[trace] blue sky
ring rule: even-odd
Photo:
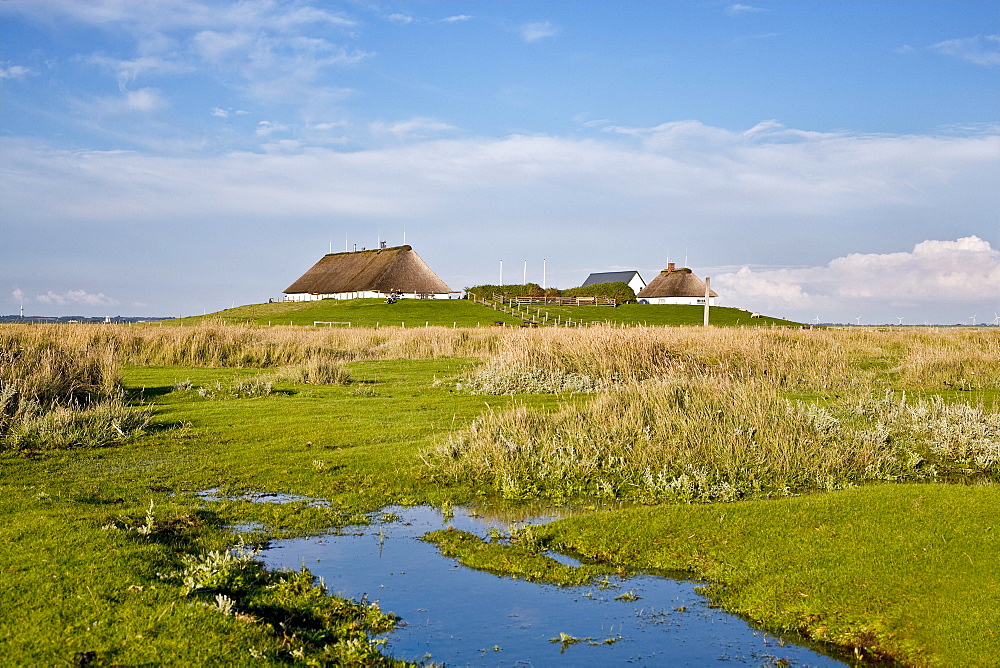
[[[544,257],[550,286],[578,286],[590,272],[637,268],[648,281],[670,260],[712,277],[723,303],[805,320],[919,323],[993,321],[1000,300],[1000,2],[260,2],[8,0],[0,4],[0,313],[102,315],[185,315],[274,298],[329,249],[408,241],[454,289],[497,280],[502,259],[507,281],[540,280]]]

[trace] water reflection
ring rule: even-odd
[[[710,608],[693,583],[642,574],[623,582],[612,579],[612,587],[562,588],[500,577],[462,567],[453,560],[442,557],[434,545],[418,540],[423,534],[448,525],[484,536],[502,524],[456,509],[450,519],[430,507],[391,507],[374,516],[373,525],[348,529],[338,535],[276,541],[261,555],[270,567],[298,568],[303,565],[325,580],[331,592],[357,599],[365,595],[401,617],[406,625],[387,635],[386,653],[400,659],[459,665],[496,666],[700,665],[721,660],[742,665],[771,665],[776,662],[815,666],[843,665],[838,661],[755,630],[737,617]]]

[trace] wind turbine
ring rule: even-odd
[[[992,322],[993,325],[996,325],[1000,324],[1000,314],[999,314],[995,312],[995,317],[993,321]]]
[[[815,318],[815,323],[818,324],[819,324],[820,320],[820,317],[817,313],[817,315]]]
[[[975,314],[970,318],[971,321],[971,325],[975,326],[975,321],[977,317],[977,314]]]
[[[902,326],[903,321],[904,317],[897,317],[897,318],[899,322],[899,326]]]
[[[860,324],[861,316],[858,316],[856,317],[858,326],[860,326]]]

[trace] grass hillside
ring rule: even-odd
[[[468,300],[425,300],[405,299],[393,304],[386,304],[382,299],[357,299],[353,300],[326,300],[307,302],[281,302],[248,305],[229,309],[206,315],[178,319],[172,322],[186,325],[199,323],[207,320],[264,325],[312,325],[316,322],[350,323],[354,327],[417,327],[421,326],[472,327],[492,325],[496,320],[518,326],[522,320]],[[544,306],[523,310],[525,314],[543,322],[547,312],[550,322],[570,319],[584,323],[599,322],[627,325],[671,326],[700,325],[703,321],[703,306],[629,304],[614,308],[603,306]],[[718,326],[799,326],[796,322],[767,316],[751,319],[749,312],[733,308],[711,308],[711,324]]]
[[[499,320],[511,325],[520,325],[520,319],[497,312],[489,307],[466,300],[432,300],[404,299],[390,305],[381,299],[327,300],[306,302],[281,302],[248,305],[224,310],[204,316],[191,317],[175,320],[180,324],[195,324],[207,320],[221,320],[228,323],[248,323],[262,325],[312,325],[316,322],[329,322],[350,323],[352,327],[421,327],[426,326],[467,327],[488,326]]]
[[[699,325],[703,324],[704,306],[674,305],[652,305],[626,304],[614,308],[606,306],[551,306],[532,307],[529,312],[542,318],[548,312],[550,321],[560,316],[563,320],[567,318],[583,322],[603,322],[636,326],[684,326]],[[798,322],[767,316],[751,318],[751,313],[736,308],[714,307],[710,309],[710,324],[717,326],[801,326]]]

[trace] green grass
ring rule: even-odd
[[[584,586],[590,584],[599,577],[624,572],[619,569],[601,565],[591,565],[571,566],[563,564],[531,547],[526,548],[500,542],[487,542],[473,534],[450,528],[431,532],[422,539],[436,545],[444,556],[455,558],[462,564],[475,569],[533,582],[541,582],[563,586]]]
[[[251,650],[265,657],[264,664],[286,662],[297,648],[263,626],[223,615],[182,594],[179,584],[159,576],[180,570],[182,556],[224,548],[235,541],[227,526],[251,520],[264,523],[264,535],[303,535],[358,521],[358,512],[374,510],[389,502],[445,502],[452,493],[421,484],[415,451],[432,436],[470,418],[483,406],[480,398],[454,397],[448,389],[431,387],[435,375],[453,375],[465,362],[456,360],[352,364],[353,386],[286,386],[289,393],[254,399],[207,400],[190,391],[170,392],[174,382],[190,379],[193,385],[230,382],[267,371],[170,367],[124,369],[129,392],[155,401],[157,432],[127,447],[56,451],[28,457],[0,455],[0,539],[6,547],[0,554],[0,608],[19,612],[0,619],[0,644],[7,658],[21,665],[71,663],[76,652],[96,652],[100,663],[234,664],[250,662]],[[234,490],[293,492],[336,501],[330,509],[300,504],[253,504],[237,501],[206,503],[193,494],[212,487]],[[157,523],[184,527],[184,531],[143,536],[134,531],[101,529],[112,523],[120,527],[142,525],[151,500]],[[466,491],[454,500],[469,502]]]
[[[464,327],[491,326],[496,320],[512,325],[520,325],[520,319],[499,312],[489,307],[466,300],[432,300],[404,299],[390,305],[381,299],[327,300],[307,302],[281,302],[241,306],[206,315],[176,319],[168,322],[184,325],[197,324],[206,320],[263,325],[278,325],[313,326],[315,322],[328,322],[349,323],[353,327],[404,327],[409,328],[429,326]]]
[[[888,485],[820,494],[791,499],[694,506],[672,505],[614,511],[558,521],[538,529],[539,537],[551,545],[590,558],[642,568],[689,571],[711,583],[706,592],[728,610],[752,617],[771,629],[801,631],[817,640],[866,649],[872,654],[893,657],[906,664],[993,665],[1000,647],[1000,523],[996,511],[1000,498],[998,486]]]
[[[328,300],[308,302],[282,302],[241,306],[202,316],[180,318],[168,322],[183,325],[197,324],[206,320],[263,325],[304,325],[313,326],[314,322],[350,322],[352,327],[421,327],[426,326],[464,327],[491,326],[496,320],[512,325],[520,325],[522,320],[468,300],[427,300],[405,299],[393,304],[386,304],[382,299]],[[678,326],[703,324],[703,307],[678,305],[649,305],[627,304],[614,308],[603,306],[546,306],[521,309],[526,316],[544,322],[572,320],[585,323],[596,322],[625,325]],[[766,316],[751,318],[749,312],[733,308],[717,307],[711,309],[710,324],[717,326],[800,326],[797,322]],[[549,314],[549,321],[544,320],[545,313]]]
[[[583,323],[605,323],[632,326],[698,326],[704,323],[704,307],[685,305],[652,305],[627,304],[616,307],[586,305],[576,306],[559,306],[549,305],[535,306],[523,309],[541,322],[552,322],[558,317],[563,321],[568,318]],[[728,307],[712,307],[710,311],[710,325],[723,327],[744,326],[750,327],[763,326],[801,326],[801,324],[793,321],[767,316],[752,319],[750,312]],[[549,317],[548,321],[544,320],[546,312]]]
[[[253,521],[263,525],[250,539],[313,534],[360,521],[358,515],[390,504],[497,505],[501,499],[481,481],[441,483],[420,456],[470,425],[490,407],[500,413],[519,404],[538,414],[555,414],[568,403],[581,403],[589,398],[555,395],[473,396],[456,390],[455,381],[483,361],[448,358],[352,362],[346,366],[352,381],[346,385],[305,385],[277,382],[274,394],[254,398],[210,397],[173,387],[183,380],[195,387],[225,386],[274,373],[276,369],[131,366],[121,370],[128,398],[150,402],[155,418],[144,436],[116,446],[21,452],[0,449],[0,609],[17,613],[0,616],[0,645],[7,663],[25,665],[72,664],[78,652],[96,652],[96,664],[278,664],[348,660],[325,655],[322,643],[356,622],[336,620],[306,576],[293,577],[277,602],[252,586],[224,590],[245,616],[222,614],[213,603],[215,589],[186,595],[179,576],[187,559],[235,545],[232,525]],[[534,546],[557,545],[611,566],[688,570],[705,579],[718,603],[774,629],[802,629],[819,639],[863,647],[916,664],[990,665],[1000,653],[1000,572],[995,509],[1000,495],[997,486],[888,485],[776,500],[696,505],[676,504],[588,514],[534,530]],[[551,566],[522,542],[496,550],[481,541],[455,540],[462,552],[483,554],[482,568],[546,579]],[[330,507],[203,500],[195,493],[215,486],[225,491],[287,492],[331,500]],[[271,606],[319,622],[302,626],[293,639],[282,636],[261,612]],[[761,332],[776,348],[793,348],[818,332]],[[376,618],[360,625],[372,633],[382,624]],[[524,331],[506,332],[518,346]],[[731,329],[731,336],[741,340],[751,333]],[[960,400],[973,393],[946,390]],[[801,393],[818,390],[810,385],[792,388]]]

